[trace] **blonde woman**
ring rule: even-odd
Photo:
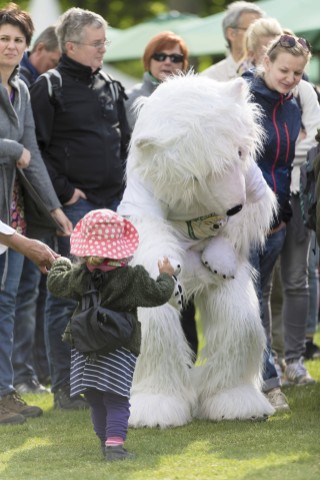
[[[271,354],[271,340],[269,319],[264,316],[262,310],[262,293],[270,280],[275,263],[280,254],[284,244],[286,236],[287,225],[292,215],[290,203],[290,190],[292,165],[295,155],[295,146],[301,127],[301,116],[299,108],[292,93],[303,77],[304,70],[311,56],[309,44],[302,38],[298,38],[292,35],[282,34],[269,43],[262,61],[256,70],[249,70],[242,75],[248,81],[254,102],[258,103],[263,111],[262,123],[266,133],[266,137],[263,149],[258,156],[257,161],[265,179],[277,196],[279,208],[262,251],[256,250],[252,251],[251,262],[260,275],[257,281],[257,289],[261,304],[261,313],[262,319],[269,343],[265,358],[264,391],[275,408],[284,411],[289,409],[286,399],[280,389],[281,383],[274,366]],[[301,326],[297,323],[291,333],[297,333]],[[296,361],[291,352],[289,360]],[[300,355],[297,350],[295,353],[300,361]]]

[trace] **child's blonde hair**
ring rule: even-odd
[[[93,266],[98,266],[102,264],[104,262],[105,258],[100,257],[96,256],[87,256],[89,257],[85,257],[85,262],[90,265]]]

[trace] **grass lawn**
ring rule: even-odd
[[[250,422],[226,421],[217,423],[197,420],[183,427],[165,430],[153,429],[130,429],[126,447],[135,454],[137,459],[109,464],[102,460],[99,443],[94,434],[88,412],[66,412],[53,410],[53,395],[25,395],[27,402],[41,406],[45,412],[42,417],[28,420],[25,424],[14,426],[0,426],[0,480],[7,480],[171,480],[243,480],[320,480],[320,360],[305,363],[318,384],[305,387],[289,387],[285,390],[292,410],[290,414],[282,414],[271,417],[265,422]]]

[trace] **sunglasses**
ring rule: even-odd
[[[181,54],[167,54],[160,52],[162,53],[154,53],[151,58],[157,61],[158,62],[162,62],[169,58],[172,63],[182,63],[184,59],[184,56]]]
[[[309,42],[305,39],[300,37],[296,39],[296,38],[290,35],[281,35],[279,39],[273,46],[269,52],[269,53],[278,45],[279,45],[285,48],[293,48],[298,42],[302,47],[303,49],[309,52],[311,51],[311,46]]]

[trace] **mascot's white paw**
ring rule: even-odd
[[[169,260],[171,264],[174,269],[174,273],[175,277],[177,277],[181,271],[181,266],[180,262],[170,257],[168,257]]]
[[[233,246],[229,240],[223,237],[214,237],[208,244],[204,250],[201,257],[203,263],[206,267],[210,269],[212,273],[224,279],[234,278],[236,274],[237,268],[237,259],[236,252]]]
[[[169,301],[170,305],[171,305],[181,311],[184,307],[184,296],[182,287],[180,283],[175,275],[173,275],[173,279],[175,283],[174,290],[172,295]]]
[[[196,416],[202,419],[206,419],[215,421],[228,420],[265,420],[276,412],[263,393],[252,385],[248,384],[220,391],[211,397],[205,396],[199,399],[198,408]]]
[[[164,428],[181,426],[189,423],[192,419],[192,414],[190,404],[181,398],[178,398],[164,394],[150,394],[138,393],[132,395],[130,399],[131,408],[130,409],[129,426],[134,428],[149,427],[157,427]]]

